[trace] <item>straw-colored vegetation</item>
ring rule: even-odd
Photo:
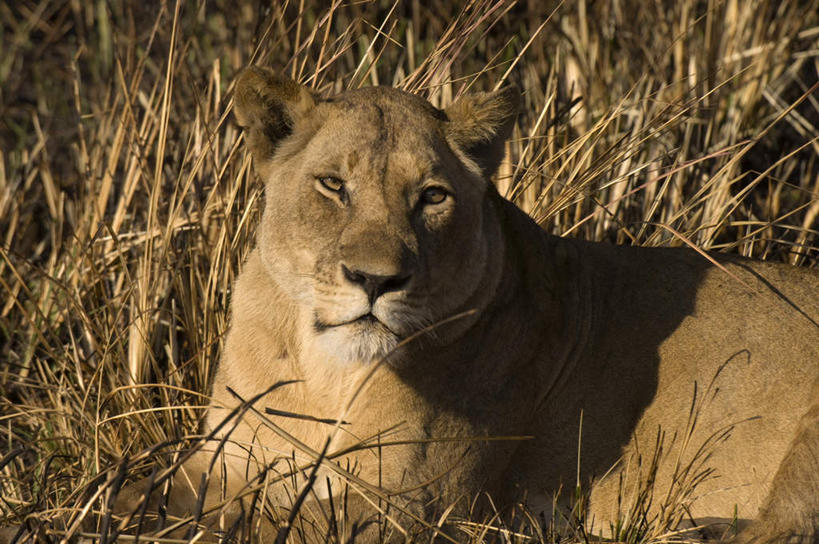
[[[0,4],[0,496],[0,526],[22,523],[45,533],[106,531],[106,489],[147,474],[156,462],[172,463],[175,442],[195,434],[227,323],[231,284],[252,242],[262,194],[230,112],[233,77],[251,62],[274,67],[325,94],[363,85],[388,84],[417,92],[442,106],[460,93],[514,83],[524,91],[524,107],[496,183],[551,233],[637,245],[686,245],[806,266],[819,264],[819,1],[709,0],[536,1],[476,0],[462,2],[378,1],[225,1],[133,2],[21,0]],[[531,519],[502,532],[473,526],[474,540],[550,541],[587,538],[580,527],[555,533]],[[618,536],[633,543],[670,539],[668,524],[638,519]]]

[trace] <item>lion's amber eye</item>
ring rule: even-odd
[[[447,196],[447,192],[443,189],[439,187],[429,187],[422,192],[421,199],[425,204],[439,204],[443,202]]]
[[[330,176],[325,176],[317,178],[318,182],[326,189],[330,191],[338,193],[342,191],[344,187],[344,182],[337,178]]]

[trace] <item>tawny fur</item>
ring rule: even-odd
[[[516,112],[514,90],[466,97],[442,112],[416,97],[388,88],[361,89],[325,100],[266,70],[251,67],[237,83],[235,107],[266,189],[266,207],[258,232],[258,246],[251,254],[233,292],[231,326],[216,377],[205,429],[214,429],[232,407],[280,382],[286,382],[253,406],[345,422],[337,425],[269,414],[265,424],[251,410],[232,431],[223,458],[211,478],[211,498],[225,485],[228,495],[238,492],[262,465],[283,469],[282,458],[308,463],[332,436],[331,453],[382,434],[380,442],[411,441],[355,452],[324,464],[315,494],[326,499],[326,476],[336,491],[348,466],[362,491],[380,486],[409,515],[432,517],[456,501],[461,514],[481,492],[501,510],[521,499],[550,513],[553,492],[580,484],[590,492],[586,525],[605,534],[610,520],[625,514],[646,480],[654,481],[649,516],[662,515],[664,497],[675,496],[689,508],[683,523],[750,523],[747,539],[817,542],[819,477],[819,272],[688,250],[620,247],[550,237],[487,182],[497,167]],[[181,513],[193,507],[192,492],[211,459],[203,452],[186,464],[172,508]],[[286,506],[292,498],[281,483],[272,485],[268,496]],[[365,294],[364,276],[382,282],[372,301]],[[656,471],[648,469],[661,437]],[[488,440],[499,437],[531,437],[517,440]],[[698,482],[689,494],[685,482]],[[372,319],[354,321],[370,311]]]

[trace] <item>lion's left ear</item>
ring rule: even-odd
[[[504,145],[511,133],[518,111],[520,100],[520,94],[516,86],[508,86],[497,91],[464,95],[444,110],[448,119],[446,131],[448,140],[468,155],[480,168],[483,174],[487,179],[495,173],[504,155]]]

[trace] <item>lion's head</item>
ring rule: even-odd
[[[516,112],[517,94],[514,89],[465,96],[443,112],[416,96],[391,88],[363,88],[326,99],[317,98],[308,89],[271,71],[253,67],[245,71],[236,84],[235,113],[246,134],[257,172],[266,184],[266,205],[257,239],[264,264],[275,283],[297,305],[300,339],[340,362],[369,362],[387,355],[410,335],[462,312],[482,309],[492,297],[500,272],[500,244],[488,180],[499,164]],[[470,320],[466,317],[445,331],[451,335]],[[433,327],[431,339],[443,334]]]

